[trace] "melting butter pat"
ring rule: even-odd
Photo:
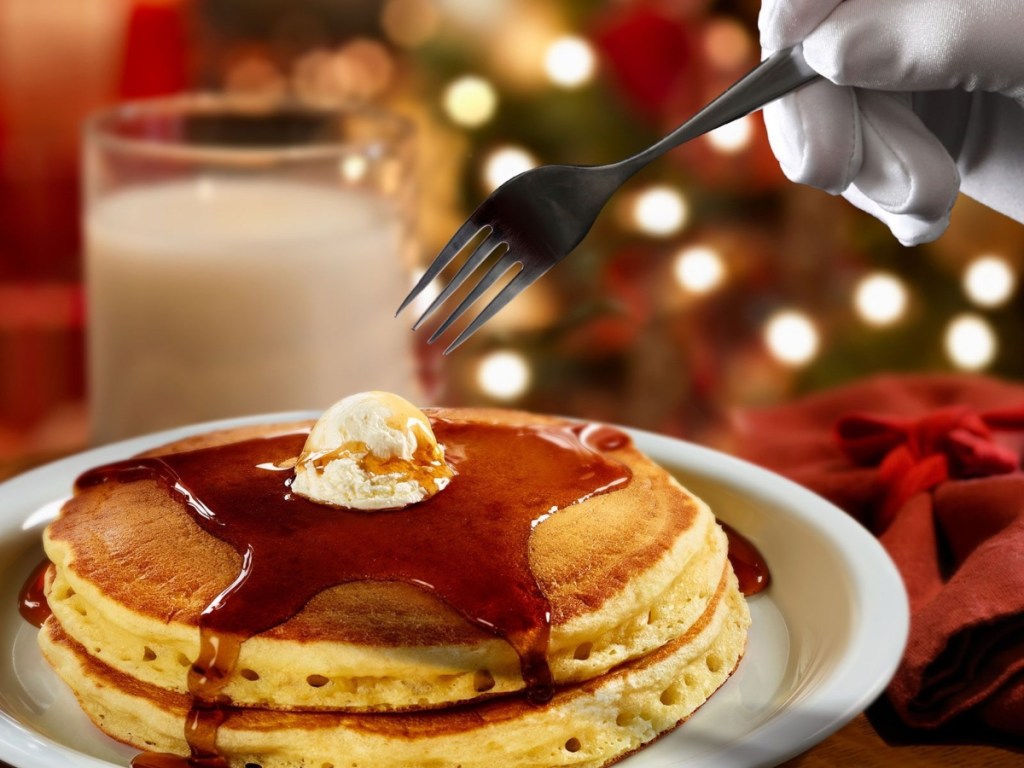
[[[455,474],[445,461],[443,445],[438,444],[426,415],[406,400],[391,393],[372,391],[352,395],[339,401],[326,410],[313,427],[296,464],[292,491],[312,501],[332,506],[365,510],[397,508],[422,501],[444,489]]]

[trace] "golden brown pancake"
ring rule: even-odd
[[[712,608],[682,636],[651,653],[588,682],[561,688],[549,703],[534,706],[521,696],[501,697],[467,707],[400,713],[297,713],[260,709],[232,709],[218,734],[218,745],[232,767],[297,768],[301,766],[373,768],[413,768],[458,765],[464,768],[579,766],[595,768],[613,763],[684,721],[728,679],[743,653],[749,617],[731,571],[722,582]],[[188,754],[181,727],[189,710],[189,697],[142,683],[99,662],[50,619],[41,634],[41,644],[48,661],[72,687],[89,717],[108,734],[137,748],[177,754]]]
[[[358,580],[326,586],[281,622],[246,637],[219,693],[236,709],[216,740],[233,765],[254,762],[264,766],[327,765],[318,755],[366,754],[360,765],[422,765],[430,761],[415,756],[454,750],[463,765],[555,765],[566,754],[572,764],[603,766],[685,718],[728,677],[743,651],[749,616],[728,562],[726,537],[706,506],[626,440],[607,440],[598,453],[629,480],[539,517],[526,535],[528,570],[550,612],[550,634],[541,650],[558,692],[550,704],[528,704],[521,694],[530,682],[523,659],[506,636],[466,617],[456,604],[413,580]],[[140,476],[81,487],[44,535],[47,554],[55,566],[47,584],[52,616],[40,636],[46,654],[101,729],[138,747],[183,752],[190,669],[199,655],[202,614],[245,571],[239,549],[216,535],[158,478]],[[441,409],[428,412],[452,455],[459,454],[458,435],[490,429],[507,431],[508,462],[516,462],[517,430],[564,441],[572,424],[549,417],[492,409]],[[214,456],[205,452],[259,438],[283,450],[309,423],[239,428],[190,438],[149,452],[145,456]],[[502,738],[522,739],[526,722],[538,734],[536,755],[473,757],[472,744],[490,740],[499,719]],[[610,721],[619,736],[597,736],[608,723],[565,737],[563,720],[586,723],[585,713],[609,697],[619,698]],[[651,709],[652,695],[662,716],[644,717],[645,727],[625,726],[622,713]],[[490,470],[468,461],[477,476],[457,476],[451,483],[487,483]],[[683,673],[695,683],[683,693],[666,693]],[[453,549],[452,568],[465,568],[472,559]],[[508,542],[484,540],[472,547],[509,547]],[[522,481],[523,504],[544,502],[530,499],[528,480]],[[265,464],[282,464],[288,455],[266,455]],[[317,750],[300,759],[309,738]],[[445,508],[424,505],[424,514]],[[567,476],[566,486],[584,482]]]

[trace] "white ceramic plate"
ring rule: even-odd
[[[900,660],[909,626],[906,596],[896,569],[874,538],[848,516],[819,497],[774,474],[722,454],[677,440],[628,429],[640,449],[677,475],[682,482],[708,502],[719,517],[755,542],[770,565],[772,586],[749,601],[753,620],[746,654],[735,674],[701,710],[671,734],[619,764],[624,768],[743,768],[774,765],[813,746],[861,712],[884,688]],[[186,435],[217,427],[316,416],[292,413],[226,421],[169,431],[89,451],[26,473],[0,486],[0,759],[20,768],[125,768],[135,751],[108,739],[90,724],[70,693],[43,662],[35,642],[35,629],[18,617],[17,593],[32,568],[42,560],[41,533],[80,471]]]

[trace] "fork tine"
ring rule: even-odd
[[[506,252],[502,257],[497,260],[479,280],[470,292],[432,334],[427,343],[433,343],[441,335],[504,274],[518,262],[510,253]]]
[[[413,288],[405,298],[397,310],[395,316],[399,314],[420,294],[461,251],[484,228],[468,220],[461,226],[435,258]]]
[[[551,265],[547,265],[529,270],[524,263],[522,269],[476,317],[445,350],[443,354],[449,354],[463,343],[507,304],[520,293],[547,272]]]
[[[413,325],[413,330],[417,329],[437,308],[447,300],[486,259],[494,253],[505,244],[492,235],[484,240],[467,259],[450,281]]]

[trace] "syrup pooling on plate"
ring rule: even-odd
[[[188,676],[194,702],[186,734],[193,752],[192,765],[217,765],[215,742],[221,708],[221,690],[233,669],[243,639],[277,626],[298,613],[310,599],[331,586],[356,581],[402,581],[429,590],[472,623],[509,642],[520,656],[523,679],[533,700],[546,701],[552,694],[552,680],[546,657],[551,618],[549,605],[529,567],[529,537],[538,521],[585,499],[626,486],[631,470],[603,453],[629,444],[629,438],[619,430],[591,425],[535,427],[466,424],[437,419],[431,424],[456,474],[444,492],[405,508],[375,511],[340,509],[311,502],[290,491],[291,471],[282,468],[303,449],[305,431],[176,454],[130,460],[88,471],[77,480],[79,490],[107,482],[157,481],[182,502],[198,526],[231,545],[244,561],[238,578],[208,606],[200,618],[201,652]],[[142,756],[136,766],[155,766]]]
[[[23,619],[39,628],[51,614],[51,610],[45,596],[45,577],[50,564],[49,560],[44,559],[41,563],[37,565],[24,584],[19,594],[19,612]]]
[[[764,590],[770,584],[770,574],[767,563],[761,553],[755,545],[730,526],[719,521],[719,524],[726,533],[728,541],[728,557],[738,581],[740,591],[745,596],[751,596]]]

